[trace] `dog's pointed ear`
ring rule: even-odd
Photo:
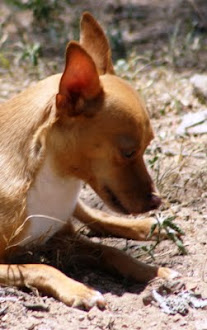
[[[110,46],[107,38],[102,28],[93,17],[89,12],[85,12],[82,17],[81,22],[80,43],[93,59],[97,67],[98,71],[100,75],[108,73],[113,74],[115,73],[112,62]]]
[[[67,110],[68,115],[77,115],[83,112],[86,107],[85,104],[88,102],[98,98],[103,92],[99,78],[99,75],[95,64],[93,60],[83,47],[81,47],[79,43],[73,41],[68,44],[66,51],[66,60],[65,69],[60,81],[59,88],[59,92],[56,97],[56,105],[58,110]]]

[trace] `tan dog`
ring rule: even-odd
[[[40,245],[64,226],[72,236],[74,232],[69,220],[72,214],[91,228],[99,231],[137,240],[146,238],[152,224],[152,219],[138,220],[125,219],[108,215],[100,211],[91,209],[78,200],[82,180],[89,183],[106,204],[120,212],[127,214],[138,214],[158,207],[161,201],[154,193],[154,187],[143,160],[143,153],[154,135],[144,106],[133,88],[115,75],[111,59],[111,54],[108,42],[100,26],[89,13],[85,13],[82,18],[80,44],[73,41],[69,43],[66,52],[66,64],[64,73],[51,76],[0,106],[0,261],[5,262],[9,252],[19,246],[30,244]],[[94,305],[103,306],[105,302],[103,296],[98,292],[69,278],[50,266],[39,264],[12,265],[0,264],[0,283],[4,285],[31,286],[57,298],[70,306],[84,306],[88,308]],[[168,269],[147,265],[133,259],[117,249],[90,242],[80,238],[80,248],[89,254],[99,250],[99,262],[109,269],[114,269],[124,276],[132,277],[138,281],[147,281],[157,276],[164,277],[173,277],[176,273]]]

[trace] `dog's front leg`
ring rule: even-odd
[[[81,255],[89,261],[85,261],[93,266],[108,270],[113,273],[117,273],[127,278],[133,279],[140,283],[145,283],[155,278],[155,277],[159,277],[167,279],[171,279],[177,276],[178,274],[177,272],[168,268],[145,264],[130,256],[124,252],[116,248],[108,246],[93,242],[85,238],[79,238],[77,245],[77,251],[76,255],[78,261],[82,260]]]
[[[151,226],[156,222],[153,218],[137,219],[124,218],[116,216],[110,215],[104,212],[90,208],[81,201],[79,200],[77,204],[74,212],[74,216],[82,222],[86,224],[90,228],[96,232],[103,234],[110,234],[115,236],[120,237],[137,240],[146,240],[150,232]],[[156,230],[153,235],[150,239],[154,239],[158,235]],[[161,235],[165,236],[164,235],[161,231]]]
[[[69,306],[78,307],[83,307],[88,309],[95,305],[100,307],[104,307],[105,301],[103,297],[100,292],[94,290],[89,287],[70,278],[65,275],[58,270],[50,266],[41,264],[32,264],[12,265],[0,264],[0,285],[10,285],[20,287],[30,287],[36,288],[40,291],[61,301]]]

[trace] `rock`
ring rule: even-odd
[[[192,83],[195,93],[199,96],[207,100],[207,75],[195,74],[195,75],[191,77],[190,82]]]
[[[182,122],[181,123],[178,127],[176,131],[176,132],[178,135],[182,135],[186,133],[193,134],[203,134],[207,133],[207,110],[202,110],[204,111],[201,111],[193,113],[191,112],[183,116]]]

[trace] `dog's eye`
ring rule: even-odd
[[[126,151],[122,151],[122,156],[125,158],[130,159],[134,157],[136,153],[136,150],[124,150]]]

